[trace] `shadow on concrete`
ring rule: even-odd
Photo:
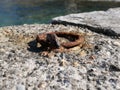
[[[31,52],[39,53],[43,51],[44,51],[46,50],[42,47],[37,47],[37,41],[35,40],[28,42],[28,46],[27,50]]]

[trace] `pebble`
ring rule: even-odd
[[[94,60],[97,58],[93,55],[92,55],[88,58]]]
[[[82,66],[79,68],[80,70],[79,69],[80,73],[84,74],[88,72],[87,71],[85,67],[83,66]]]
[[[4,53],[6,50],[2,48],[0,49],[0,53]]]
[[[24,85],[20,84],[19,83],[16,87],[16,90],[26,90]]]
[[[86,51],[82,50],[81,52],[80,50],[80,56],[85,57],[87,55]]]
[[[60,61],[60,66],[65,66],[69,63],[67,61],[63,59],[63,60]]]
[[[113,45],[119,46],[120,48],[120,41],[115,41],[114,40]]]
[[[75,61],[74,63],[73,61],[73,66],[75,67],[79,66],[79,63]]]
[[[46,87],[47,85],[47,83],[45,82],[41,82],[38,86],[38,88],[42,88],[42,89]]]

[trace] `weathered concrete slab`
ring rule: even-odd
[[[52,23],[55,24],[69,24],[76,25],[89,28],[91,30],[99,33],[103,33],[109,35],[116,36],[120,36],[120,8],[112,8],[106,11],[96,11],[83,13],[73,14],[68,15],[64,16],[57,17],[52,19]]]

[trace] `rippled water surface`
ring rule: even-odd
[[[72,13],[86,12],[90,11],[99,10],[107,10],[109,8],[116,7],[120,7],[120,2],[97,2],[76,0],[0,0],[0,26],[17,25],[25,24],[42,23],[50,23],[50,22],[52,18],[57,16],[64,15]]]

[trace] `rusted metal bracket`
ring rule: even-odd
[[[67,48],[71,48],[79,45],[83,43],[84,41],[84,37],[85,36],[81,35],[71,32],[51,32],[47,33],[44,33],[37,35],[36,40],[39,44],[40,43],[42,47],[56,48],[57,49],[62,46],[62,47]],[[69,40],[69,42],[61,42],[57,39],[59,38],[65,38]]]

